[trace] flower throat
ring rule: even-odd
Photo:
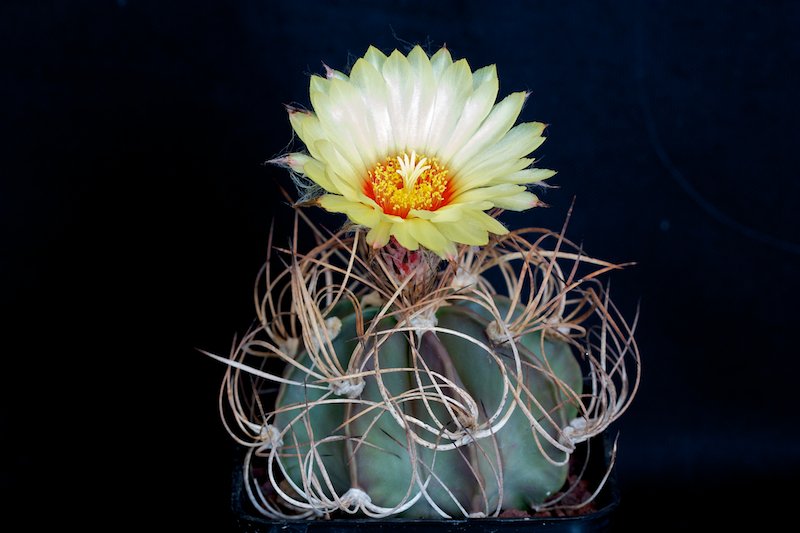
[[[449,198],[448,189],[448,171],[441,166],[435,158],[429,159],[423,156],[417,162],[417,155],[413,150],[410,158],[405,152],[397,157],[387,157],[386,163],[380,163],[370,172],[367,182],[366,193],[382,208],[384,213],[405,218],[411,210],[421,210],[434,211],[447,204]]]

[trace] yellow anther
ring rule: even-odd
[[[435,158],[420,157],[418,162],[416,152],[412,151],[411,157],[406,153],[393,157],[388,157],[385,163],[380,163],[370,172],[366,191],[381,207],[385,213],[405,218],[411,209],[434,211],[447,204],[448,198],[448,171],[441,166]]]

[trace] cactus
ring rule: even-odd
[[[363,234],[338,233],[305,254],[283,249],[289,267],[273,279],[269,260],[262,270],[256,300],[260,325],[246,335],[227,359],[211,355],[229,364],[219,403],[228,397],[228,429],[248,449],[246,478],[252,501],[265,515],[277,518],[323,516],[335,511],[374,517],[492,517],[507,509],[540,510],[559,504],[547,498],[563,487],[574,445],[604,431],[628,406],[638,383],[638,355],[631,331],[615,314],[596,277],[616,266],[561,249],[570,244],[561,236],[540,230],[525,230],[498,237],[484,249],[462,246],[458,259],[441,266],[437,257],[422,249],[412,253],[393,242],[376,252],[364,244]],[[284,371],[265,369],[269,357],[283,360]],[[273,406],[266,405],[266,393],[276,383],[280,385]],[[255,461],[266,474],[260,481],[250,478]],[[505,295],[499,292],[489,279],[505,280]],[[625,370],[632,358],[637,365],[634,381]],[[540,247],[547,238],[556,242],[553,251]],[[600,319],[594,330],[586,326],[591,316]],[[578,277],[578,272],[587,265],[595,269]],[[533,231],[537,239],[531,244],[525,237]]]
[[[544,123],[514,124],[529,94],[517,91],[496,103],[499,82],[493,65],[473,72],[465,60],[454,61],[445,46],[430,57],[418,45],[406,56],[396,50],[388,57],[372,46],[347,75],[326,67],[326,76],[311,76],[310,95],[314,112],[287,105],[291,127],[307,148],[268,161],[289,169],[301,197],[295,205],[295,236],[290,249],[275,248],[284,268],[273,273],[272,244],[255,293],[258,324],[237,343],[228,358],[208,354],[228,364],[220,395],[221,414],[231,435],[248,449],[243,476],[254,507],[273,518],[312,518],[336,513],[375,517],[495,517],[505,510],[539,510],[561,505],[553,495],[563,487],[575,445],[603,432],[629,406],[639,383],[638,353],[631,329],[618,315],[597,277],[619,266],[587,257],[561,234],[533,229],[510,231],[495,218],[503,210],[521,211],[544,205],[530,189],[555,174],[526,157],[544,142]],[[317,205],[328,211],[347,215],[347,224],[335,234],[324,234],[300,211],[300,205]],[[312,229],[317,246],[304,252],[297,250],[300,218]]]

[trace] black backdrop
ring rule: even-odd
[[[698,510],[707,525],[723,518],[768,517],[792,507],[800,461],[793,389],[798,382],[797,314],[800,256],[798,92],[800,2],[562,2],[178,1],[108,0],[95,2],[5,1],[0,12],[0,221],[2,391],[0,395],[0,490],[10,509],[36,520],[55,515],[45,503],[70,502],[67,509],[104,514],[113,526],[137,517],[158,517],[163,524],[208,526],[227,519],[229,442],[217,417],[216,398],[223,367],[195,351],[195,346],[223,354],[252,321],[252,282],[265,256],[269,222],[277,212],[276,236],[288,236],[290,212],[278,197],[276,184],[291,185],[285,172],[261,164],[282,151],[292,137],[282,103],[308,104],[308,74],[322,72],[321,62],[343,70],[371,44],[386,51],[420,42],[435,50],[445,42],[455,58],[466,57],[473,69],[496,62],[503,95],[522,89],[532,92],[521,119],[548,122],[548,140],[538,151],[543,166],[560,171],[544,199],[551,207],[504,219],[510,226],[537,225],[559,230],[574,197],[576,206],[566,234],[597,258],[639,264],[612,275],[612,297],[628,318],[642,302],[638,338],[643,358],[643,384],[636,402],[612,430],[620,434],[618,469],[623,498],[620,516],[628,530],[650,530],[653,524],[691,530]],[[340,219],[319,215],[319,219],[334,227]]]

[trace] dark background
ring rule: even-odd
[[[613,301],[631,319],[641,301],[638,340],[643,359],[643,383],[634,405],[611,429],[620,434],[618,471],[623,500],[619,512],[624,530],[697,529],[733,520],[770,519],[794,508],[800,462],[795,394],[799,367],[797,339],[800,251],[798,95],[800,2],[780,2],[507,2],[181,1],[109,0],[92,2],[5,1],[0,9],[0,268],[1,281],[0,496],[12,514],[38,519],[101,515],[114,528],[134,519],[158,517],[160,524],[209,529],[228,520],[229,441],[219,421],[215,403],[224,367],[195,351],[196,347],[223,354],[253,320],[252,283],[265,256],[269,224],[277,212],[276,236],[287,236],[291,213],[278,197],[276,184],[292,188],[286,172],[261,164],[284,150],[292,136],[282,103],[308,104],[308,73],[322,73],[322,62],[343,71],[372,44],[387,52],[421,42],[434,51],[445,42],[455,58],[466,57],[473,69],[497,63],[501,96],[520,89],[532,92],[520,120],[548,122],[548,140],[537,152],[542,166],[560,171],[543,200],[552,207],[503,218],[512,227],[535,225],[560,230],[573,197],[576,205],[566,234],[590,254],[610,261],[639,263],[611,276]],[[317,214],[333,227],[341,220]]]

